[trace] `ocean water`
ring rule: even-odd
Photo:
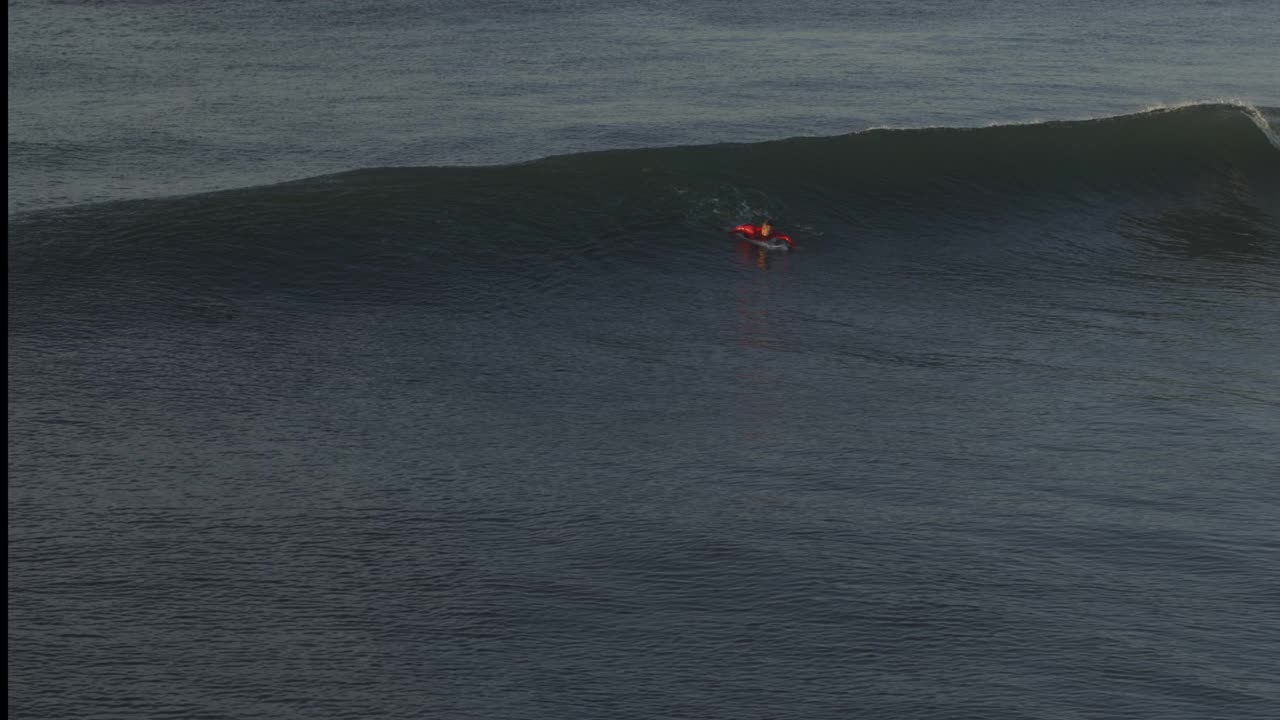
[[[323,3],[9,2],[9,286],[9,715],[30,718],[1273,718],[1280,700],[1280,264],[1280,5],[1269,2],[800,2]],[[725,232],[769,215],[800,244],[794,253],[764,253]]]

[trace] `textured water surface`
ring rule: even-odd
[[[1092,12],[1082,3],[798,3],[783,10],[750,5],[305,4],[45,3],[10,3],[8,711],[15,718],[1271,718],[1280,703],[1280,554],[1280,156],[1276,89],[1263,80],[1269,3],[1127,3]],[[724,231],[770,215],[799,242],[797,253],[765,254]]]

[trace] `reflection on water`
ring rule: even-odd
[[[746,242],[740,242],[738,258],[743,270],[735,289],[736,334],[740,363],[734,377],[739,407],[738,418],[740,425],[739,438],[751,442],[762,442],[773,436],[770,429],[777,424],[781,408],[781,373],[777,368],[778,352],[786,347],[779,333],[781,327],[774,319],[773,308],[776,301],[771,284],[773,277],[771,272],[759,272],[785,268],[785,262],[779,262],[775,254]]]
[[[738,247],[739,256],[744,265],[751,264],[763,270],[768,270],[772,268],[774,264],[775,258],[781,257],[778,253],[774,253],[745,241],[746,240],[742,240],[737,243]]]

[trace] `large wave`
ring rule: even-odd
[[[20,215],[10,219],[10,326],[60,309],[83,311],[145,299],[180,305],[191,297],[231,297],[245,293],[302,295],[321,303],[344,299],[439,302],[466,299],[506,277],[594,271],[597,265],[714,264],[726,246],[724,227],[768,214],[787,225],[813,255],[837,256],[862,242],[901,242],[945,235],[949,243],[975,242],[1010,223],[1092,224],[1158,246],[1272,256],[1280,236],[1280,151],[1271,124],[1277,111],[1227,103],[1154,110],[1115,118],[969,129],[873,130],[839,137],[577,154],[500,167],[368,169],[276,185],[185,197],[115,203]]]

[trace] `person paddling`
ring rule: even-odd
[[[766,241],[775,240],[783,240],[791,249],[796,247],[794,241],[787,235],[775,232],[772,220],[766,217],[760,225],[745,224],[735,227],[731,232],[738,234],[750,240]]]

